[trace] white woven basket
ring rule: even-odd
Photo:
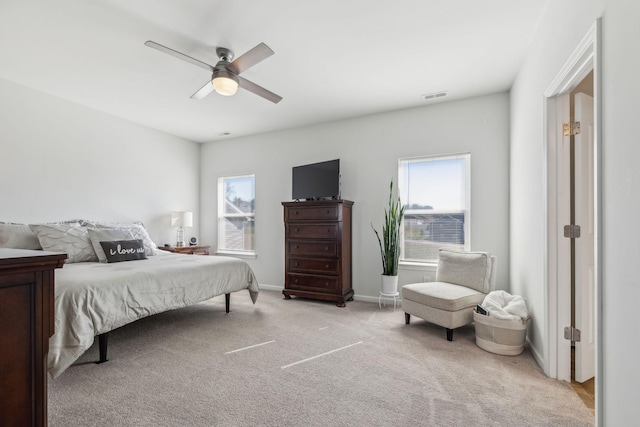
[[[473,315],[475,327],[476,343],[479,347],[485,350],[496,354],[512,356],[519,355],[523,351],[526,338],[527,324],[530,317],[525,318],[521,320],[505,320],[485,315],[478,314],[474,309]]]

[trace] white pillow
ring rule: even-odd
[[[90,225],[93,225],[93,228],[102,228],[126,230],[130,232],[135,240],[139,239],[143,241],[146,256],[154,256],[157,246],[150,237],[143,224],[136,222],[132,223],[100,222],[89,222]]]
[[[65,224],[34,224],[30,225],[31,230],[35,233],[42,248],[47,251],[65,252],[68,256],[66,263],[87,262],[94,262],[99,261],[90,241],[86,227],[81,227],[79,223],[67,223]]]
[[[0,223],[0,247],[7,248],[21,249],[40,250],[42,249],[37,237],[27,224]]]
[[[135,240],[133,234],[130,230],[123,228],[88,228],[88,235],[98,259],[102,263],[107,263],[107,257],[100,242],[105,241]]]

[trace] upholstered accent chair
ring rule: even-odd
[[[441,249],[439,255],[435,282],[417,283],[409,284],[402,286],[402,305],[405,312],[405,323],[409,324],[411,315],[419,317],[429,322],[446,328],[447,341],[453,341],[453,329],[469,324],[473,322],[473,311],[477,304],[481,304],[488,293],[495,289],[496,263],[495,257],[486,252],[465,252]]]

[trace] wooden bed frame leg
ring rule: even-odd
[[[95,363],[100,364],[108,361],[107,357],[108,339],[108,332],[98,335],[99,343],[99,350],[100,358],[98,362]]]
[[[230,311],[230,293],[226,293],[228,294],[225,294],[225,307],[226,313],[229,313]]]

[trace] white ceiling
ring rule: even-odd
[[[191,140],[201,142],[219,140],[226,131],[235,137],[386,111],[415,107],[443,100],[451,100],[508,90],[526,53],[526,49],[548,0],[327,0],[321,1],[277,0],[0,0],[0,77],[102,111]],[[238,56],[264,41],[276,53],[241,75],[283,97],[276,105],[242,89],[232,98],[213,93],[199,102],[189,97],[211,77],[207,71],[143,45],[149,39],[213,65],[217,62],[215,46],[229,47]],[[437,101],[424,101],[422,95],[447,90],[449,95]]]

